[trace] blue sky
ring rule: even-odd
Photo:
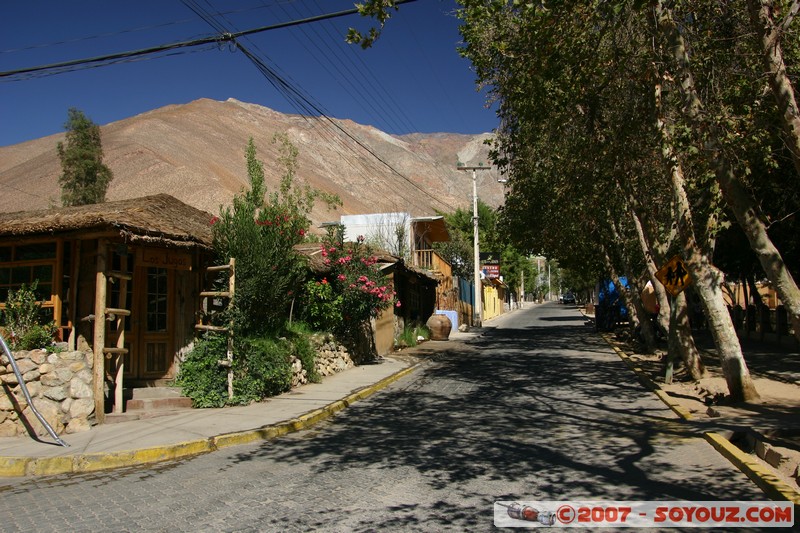
[[[459,22],[452,13],[457,6],[454,0],[419,0],[399,7],[373,49],[366,50],[343,42],[348,27],[366,28],[367,21],[357,15],[265,32],[245,38],[243,44],[329,116],[371,125],[390,133],[428,132],[479,133],[492,131],[499,123],[493,110],[486,107],[486,95],[476,91],[475,78],[468,61],[457,55]],[[0,147],[61,132],[70,106],[80,109],[95,122],[102,125],[167,105],[185,103],[204,97],[219,100],[231,98],[262,105],[290,114],[299,110],[265,78],[241,51],[234,51],[227,45],[181,49],[179,53],[47,76],[0,78]],[[133,2],[102,0],[31,0],[0,3],[0,72],[145,48],[211,36],[216,31],[179,0],[140,0]],[[214,17],[232,31],[240,31],[352,8],[353,0],[193,0],[206,11],[225,13]]]

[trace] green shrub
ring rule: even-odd
[[[10,290],[3,313],[3,319],[9,338],[9,342],[11,350],[30,350],[40,348],[50,348],[53,343],[53,338],[57,328],[55,322],[41,323],[42,308],[37,299],[36,292],[38,279],[29,286],[22,284],[18,291]]]
[[[203,408],[224,406],[228,402],[227,379],[227,369],[219,364],[219,360],[224,359],[227,353],[227,336],[215,334],[207,334],[196,340],[193,349],[189,352],[181,366],[176,384],[182,387],[182,393],[192,399],[194,407]]]
[[[292,371],[290,362],[291,346],[288,342],[266,338],[246,338],[235,342],[234,359],[234,387],[235,403],[245,404],[288,391],[291,387]]]
[[[292,353],[301,361],[302,367],[306,372],[306,376],[310,382],[317,383],[321,381],[321,377],[317,371],[316,362],[316,351],[311,340],[312,333],[310,329],[306,324],[299,322],[294,322],[288,326],[288,331],[289,339],[292,345]]]
[[[330,208],[341,203],[339,199],[295,182],[297,150],[285,135],[276,135],[272,142],[279,143],[279,163],[286,168],[277,191],[268,192],[265,184],[263,163],[258,159],[253,139],[249,141],[245,154],[250,182],[250,189],[235,196],[232,205],[221,209],[219,216],[212,218],[213,246],[220,264],[227,264],[230,258],[236,259],[236,291],[228,311],[219,315],[225,323],[232,322],[236,337],[261,337],[275,335],[282,331],[296,295],[301,289],[307,274],[306,260],[293,248],[304,240],[310,223],[309,216],[317,199],[323,200]]]
[[[394,344],[398,347],[415,347],[419,342],[418,338],[421,337],[427,341],[430,337],[430,331],[425,325],[406,325],[402,333],[397,338]]]
[[[46,325],[35,325],[31,327],[20,337],[16,340],[14,349],[19,350],[24,350],[45,349],[49,351],[54,351],[54,345],[53,341],[56,330],[55,323],[51,323]]]

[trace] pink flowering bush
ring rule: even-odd
[[[321,244],[321,253],[326,271],[325,279],[308,281],[305,287],[305,319],[314,329],[331,331],[344,336],[352,335],[359,326],[370,319],[378,316],[381,311],[395,304],[395,291],[379,268],[377,257],[371,251],[362,238],[354,243],[342,243],[340,228],[338,238],[332,231]]]

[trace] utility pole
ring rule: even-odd
[[[456,167],[460,170],[472,170],[473,194],[473,230],[474,252],[474,293],[475,295],[473,309],[473,326],[482,327],[482,285],[480,275],[480,258],[479,235],[478,201],[477,188],[477,170],[490,170],[491,167],[480,164],[477,166],[468,166],[458,163]]]

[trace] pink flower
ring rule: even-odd
[[[395,304],[396,309],[401,307],[401,302],[398,300]]]
[[[306,233],[304,229],[300,229],[298,233],[299,233],[300,236],[305,236]]]
[[[327,257],[328,256],[328,252],[327,251],[323,249],[321,253],[321,254],[323,257]]]
[[[326,278],[323,278],[321,283],[324,284],[328,284],[328,282]]]
[[[338,276],[338,280],[340,281],[344,281],[346,280],[346,276],[343,274],[339,274]]]
[[[213,216],[210,220],[210,225],[214,225],[220,221],[220,218],[217,216]]]

